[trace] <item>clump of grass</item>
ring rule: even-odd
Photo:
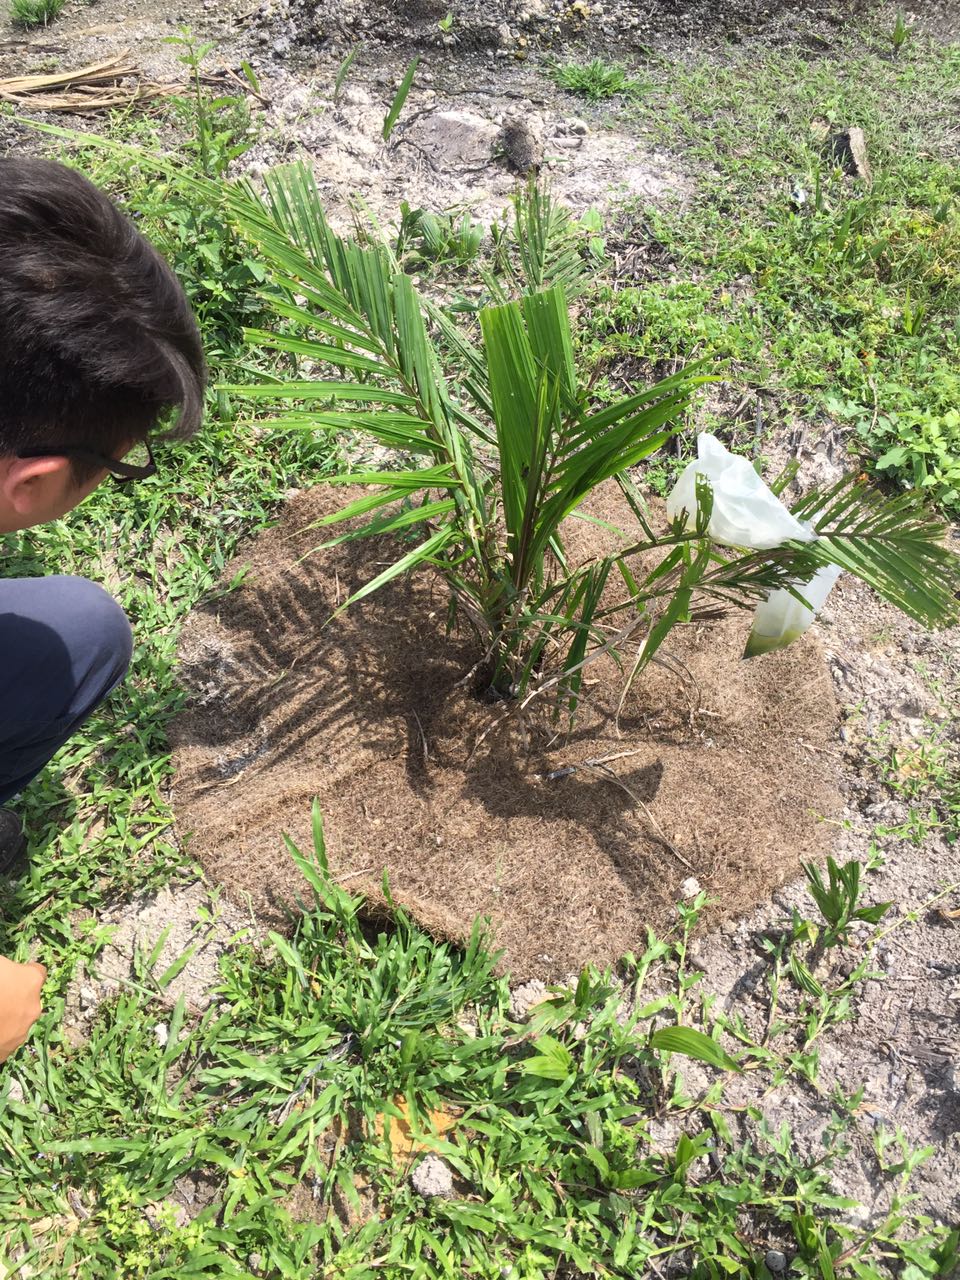
[[[65,4],[65,0],[12,0],[11,9],[11,20],[14,25],[26,28],[33,28],[47,25],[60,16]]]
[[[592,102],[604,101],[619,95],[638,96],[647,88],[643,82],[630,76],[624,66],[618,63],[608,63],[598,57],[585,64],[571,63],[557,64],[551,69],[550,76],[558,86],[586,98]]]

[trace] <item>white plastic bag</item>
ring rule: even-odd
[[[713,505],[707,533],[716,543],[754,550],[771,550],[789,540],[800,542],[817,541],[813,528],[795,518],[756,473],[748,459],[730,453],[715,436],[704,432],[698,435],[698,458],[684,470],[667,500],[667,512],[672,520],[687,512],[686,528],[696,525],[696,490],[698,474],[712,485]],[[743,657],[750,657],[785,647],[808,629],[842,572],[838,565],[822,566],[808,582],[797,581],[792,584],[810,607],[800,603],[785,588],[774,591],[758,606]]]
[[[755,550],[769,550],[789,540],[809,542],[817,537],[795,518],[758,475],[748,459],[732,454],[712,434],[700,433],[697,439],[699,457],[684,470],[667,500],[667,513],[674,520],[685,510],[688,514],[687,527],[692,528],[696,522],[696,486],[698,474],[710,482],[713,493],[713,506],[707,532],[718,544]]]
[[[743,657],[748,658],[785,647],[805,632],[810,626],[842,572],[840,566],[830,565],[819,568],[809,583],[796,582],[792,584],[811,607],[804,606],[785,589],[774,590],[757,608],[752,629],[747,641]]]

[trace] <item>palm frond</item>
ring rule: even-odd
[[[501,233],[496,265],[500,274],[484,272],[484,280],[493,298],[500,303],[508,301],[509,291],[504,289],[502,278],[506,276],[513,293],[534,294],[555,286],[561,287],[568,298],[581,292],[593,266],[580,251],[577,229],[567,208],[554,199],[550,191],[532,178],[513,198],[513,223],[508,232]]]
[[[273,336],[257,331],[251,339],[355,377],[354,383],[323,378],[285,383],[276,395],[269,383],[233,389],[235,395],[326,403],[318,415],[300,410],[297,423],[321,427],[356,426],[413,452],[431,451],[439,462],[448,462],[459,479],[457,499],[468,527],[480,519],[481,487],[475,476],[470,451],[459,427],[466,413],[454,404],[427,329],[420,300],[409,277],[401,273],[384,244],[346,239],[335,234],[326,218],[314,175],[303,163],[274,171],[267,177],[264,201],[247,189],[234,196],[234,215],[249,238],[258,244],[273,282],[287,292],[275,308],[297,331]],[[379,424],[369,410],[374,404],[404,412]],[[353,421],[332,419],[330,411],[353,406],[359,411]]]
[[[945,546],[946,525],[922,505],[919,495],[907,493],[890,499],[856,478],[850,476],[823,493],[810,494],[793,508],[793,515],[812,524],[819,540],[804,547],[816,565],[834,563],[854,574],[913,619],[929,627],[948,626],[960,622],[960,558]]]
[[[414,526],[428,524],[432,520],[448,515],[455,510],[455,503],[449,499],[440,499],[432,502],[427,501],[414,506],[402,506],[399,510],[395,509],[369,522],[364,526],[349,530],[319,544],[305,554],[309,556],[316,552],[350,542],[375,537],[385,537]],[[395,502],[402,494],[388,493],[381,496],[380,506]],[[343,512],[338,514],[341,519],[350,518]],[[389,578],[381,580],[380,585],[385,585]],[[351,598],[356,600],[362,597],[358,594]]]
[[[404,555],[378,575],[360,588],[337,608],[331,617],[335,617],[347,609],[422,563],[432,561],[441,550],[457,539],[457,530],[448,524],[433,533],[422,543]]]

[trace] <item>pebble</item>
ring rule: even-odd
[[[453,1176],[450,1168],[439,1156],[430,1153],[416,1166],[411,1175],[411,1183],[415,1191],[425,1198],[441,1197],[451,1194],[453,1187]]]
[[[21,1104],[24,1102],[24,1092],[22,1084],[17,1079],[11,1079],[8,1084],[6,1094],[7,1100],[14,1103]]]
[[[689,876],[683,881],[680,888],[681,897],[686,900],[695,898],[701,891],[701,886],[698,880],[694,876]]]
[[[779,1250],[768,1250],[764,1259],[766,1267],[770,1272],[775,1274],[782,1273],[786,1270],[787,1263],[787,1259],[784,1253]]]
[[[517,1021],[523,1021],[527,1019],[534,1008],[548,997],[548,992],[544,983],[538,979],[533,979],[521,985],[512,990],[510,1001],[510,1014]]]
[[[64,1041],[74,1049],[81,1048],[86,1042],[87,1038],[80,1026],[69,1022],[65,1022],[62,1027],[62,1036]]]

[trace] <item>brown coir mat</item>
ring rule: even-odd
[[[470,634],[445,635],[446,600],[442,583],[428,572],[399,581],[324,626],[334,608],[395,555],[395,548],[363,540],[300,560],[322,538],[302,527],[356,495],[322,487],[296,497],[277,526],[260,536],[224,574],[227,581],[249,564],[242,586],[196,611],[185,626],[180,657],[191,700],[173,726],[176,819],[209,875],[274,922],[302,885],[280,835],[309,848],[311,802],[321,802],[332,868],[342,883],[382,909],[381,881],[386,868],[393,897],[430,931],[459,941],[478,915],[489,915],[514,977],[564,978],[589,961],[602,966],[643,943],[648,925],[662,931],[674,922],[681,884],[692,875],[715,901],[714,916],[743,912],[831,846],[829,819],[839,812],[834,747],[836,706],[820,643],[811,635],[781,654],[741,660],[749,619],[743,614],[682,629],[667,644],[696,681],[653,667],[635,684],[616,727],[613,716],[623,677],[606,657],[587,669],[588,699],[572,734],[551,741],[536,730],[492,734],[468,763],[477,736],[501,710],[477,702],[459,682],[478,656]],[[597,526],[576,521],[568,545],[576,562],[597,553],[612,535]],[[616,490],[604,492],[592,509],[604,518],[630,521]]]

